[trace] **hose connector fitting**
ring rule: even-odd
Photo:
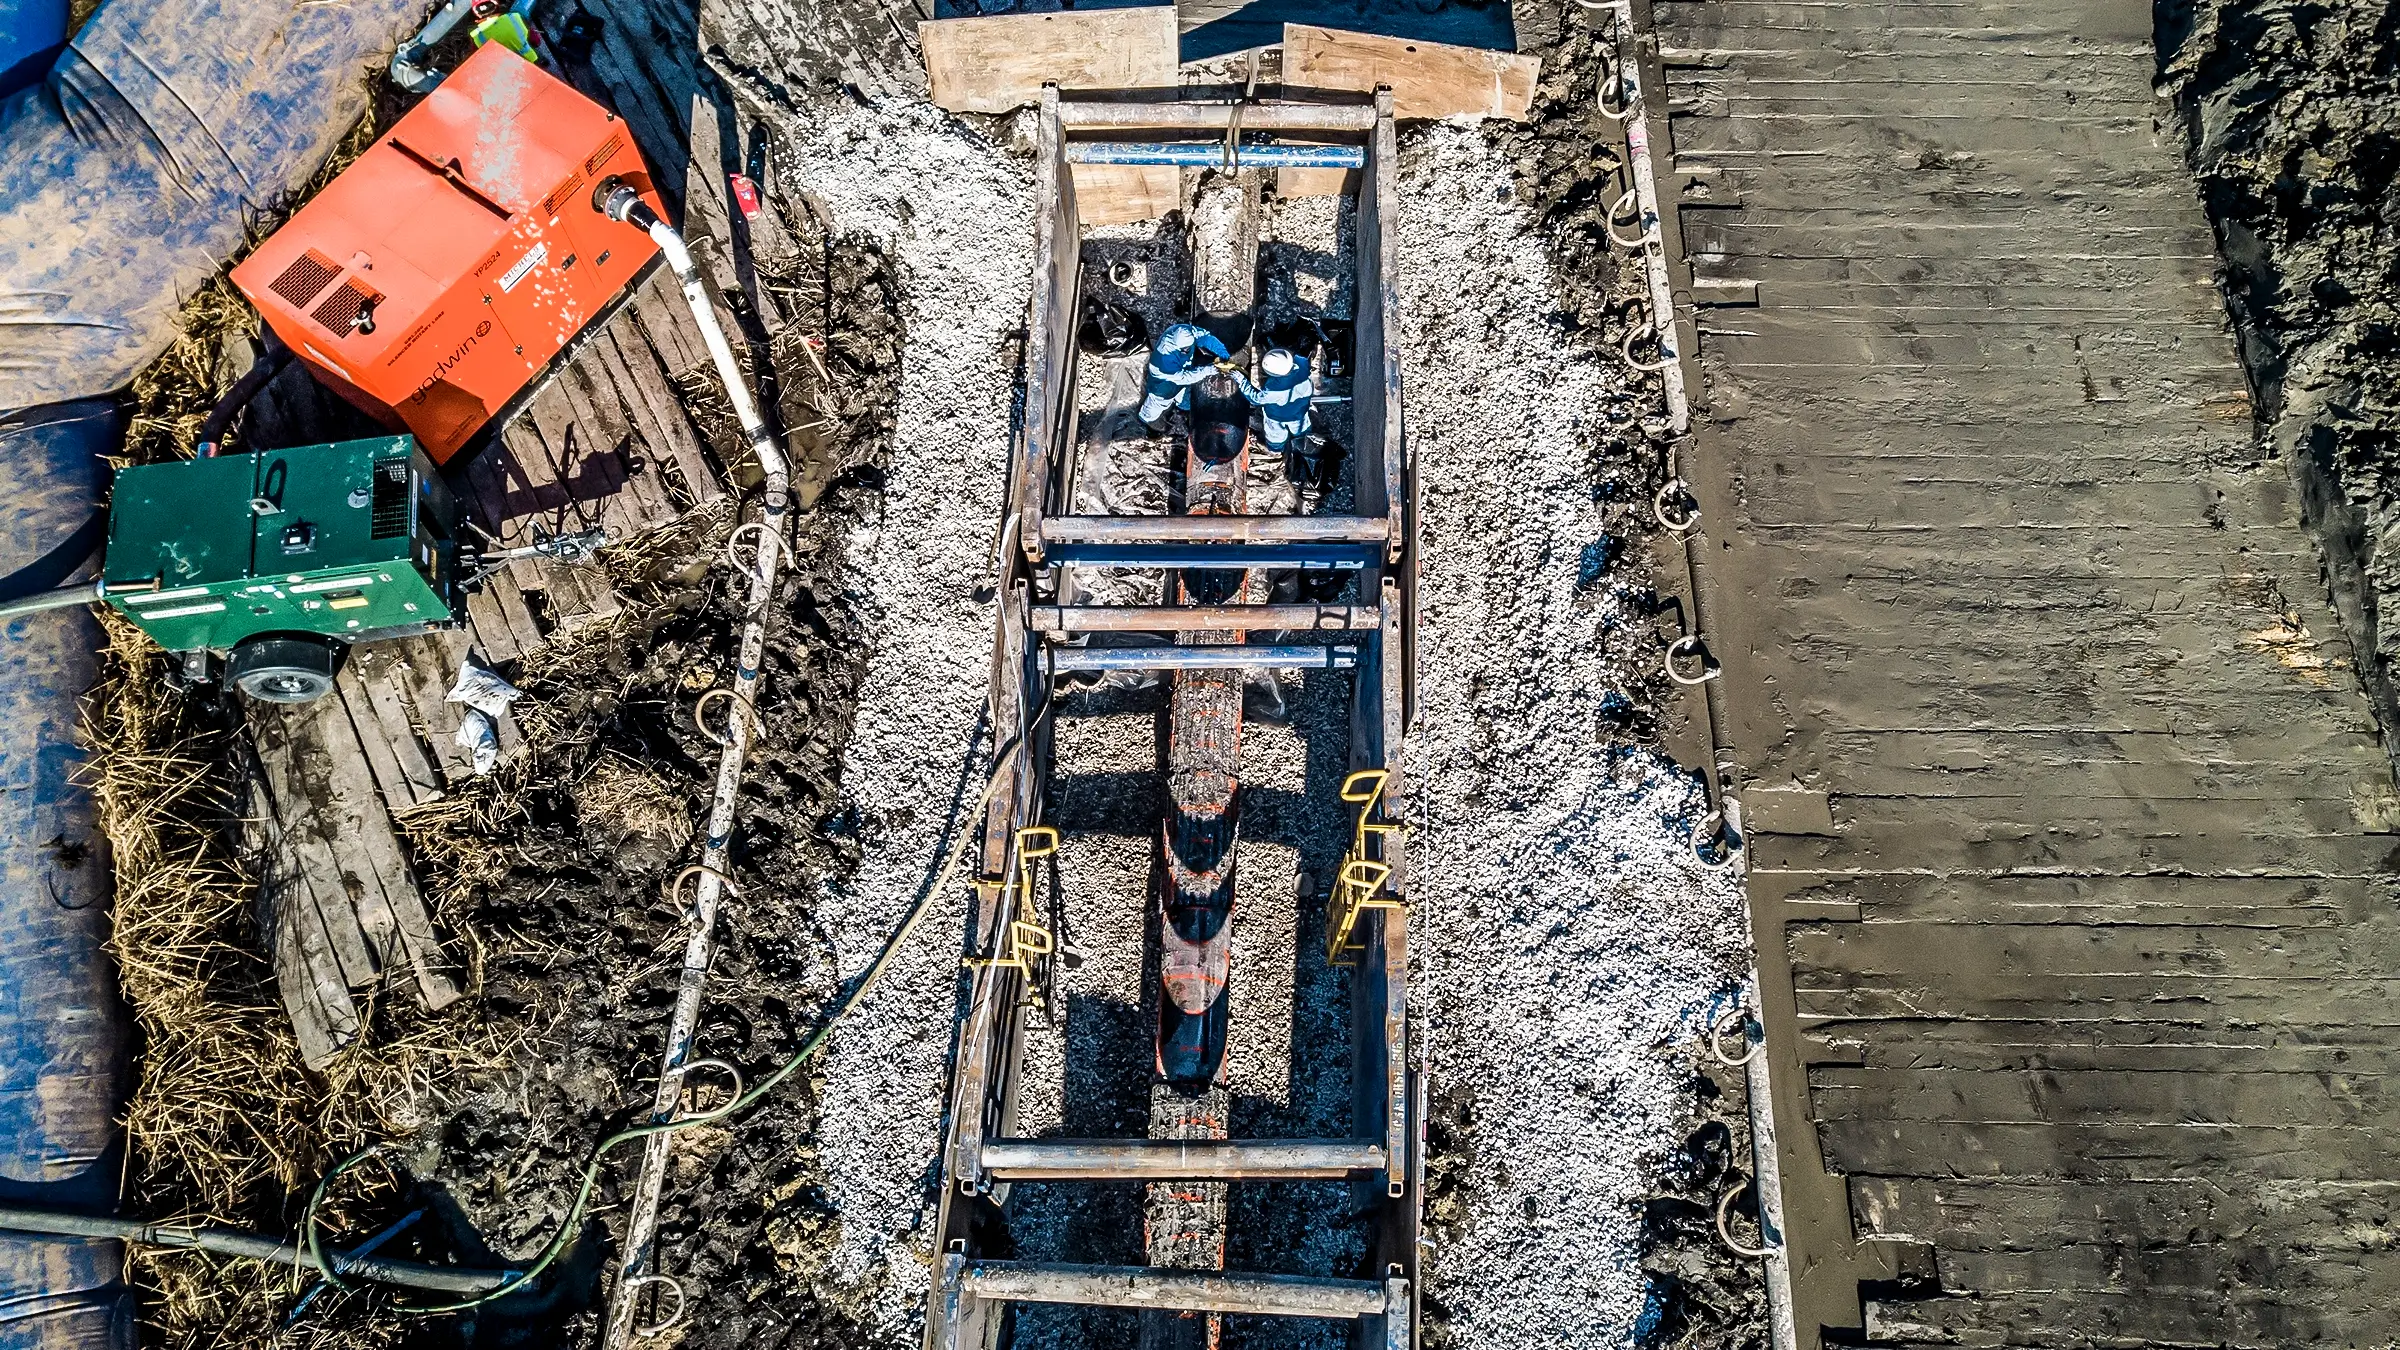
[[[594,208],[609,219],[628,224],[647,232],[660,223],[656,214],[642,201],[638,192],[620,177],[610,176],[595,189],[592,201]]]

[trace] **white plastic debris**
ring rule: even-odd
[[[454,737],[455,744],[468,758],[476,776],[489,775],[499,758],[498,722],[523,692],[471,657],[462,662],[461,669],[445,701],[467,705],[467,710]]]

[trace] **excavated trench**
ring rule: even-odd
[[[1427,1344],[1464,1350],[1521,1345],[1536,1330],[1661,1346],[1759,1342],[1756,1268],[1717,1244],[1707,1207],[1746,1178],[1748,1143],[1737,1072],[1699,1072],[1701,1030],[1749,962],[1736,888],[1693,864],[1681,840],[1703,802],[1651,748],[1665,687],[1641,560],[1659,468],[1654,386],[1614,362],[1637,279],[1617,276],[1603,227],[1616,165],[1592,102],[1600,55],[1579,11],[1525,6],[1519,36],[1546,64],[1532,122],[1520,127],[1410,129],[1403,138],[1403,351],[1413,440],[1427,477],[1428,731],[1416,751],[1433,801],[1419,973],[1435,1062]],[[842,92],[814,101],[757,83],[734,92],[780,130],[771,193],[786,248],[759,257],[760,294],[782,319],[770,369],[798,463],[803,511],[770,645],[735,854],[742,895],[728,903],[700,1044],[751,1072],[787,1056],[927,875],[972,746],[989,637],[988,559],[1029,257],[1022,119],[959,119]],[[444,1017],[502,1047],[394,1134],[399,1188],[342,1197],[336,1227],[356,1236],[420,1207],[433,1214],[387,1251],[488,1265],[524,1258],[546,1240],[594,1143],[647,1105],[686,923],[665,896],[706,807],[717,747],[691,723],[692,705],[732,658],[740,602],[711,517],[672,564],[626,580],[626,621],[515,668],[529,752],[469,799],[404,825],[441,921],[476,949],[475,992]],[[691,1302],[669,1344],[711,1349],[912,1344],[961,914],[944,910],[824,1059],[748,1118],[685,1135],[668,1176],[660,1250]],[[1056,814],[1073,836],[1062,873],[1085,892],[1082,943],[1105,955],[1064,988],[1060,1038],[1032,1053],[1059,1082],[1056,1123],[1068,1134],[1139,1134],[1148,1061],[1142,924],[1157,803],[1127,785],[1156,768],[1154,693],[1078,694],[1061,708]],[[1348,1099],[1312,894],[1327,867],[1344,680],[1324,675],[1285,689],[1285,718],[1253,736],[1246,877],[1275,903],[1245,914],[1255,1091],[1235,1115],[1237,1135],[1326,1133]],[[321,1301],[291,1344],[513,1347],[596,1344],[601,1267],[614,1241],[583,1241],[550,1292],[466,1319],[406,1320],[381,1295]],[[1237,1187],[1232,1265],[1349,1274],[1359,1257],[1336,1187]],[[1022,1242],[1067,1259],[1117,1259],[1140,1199],[1072,1209],[1025,1201]],[[730,421],[694,372],[683,382],[722,462],[739,459]],[[631,1159],[608,1167],[588,1238],[620,1224]],[[1235,1320],[1232,1345],[1316,1344],[1314,1329]],[[1341,245],[1331,234],[1269,255],[1304,271]],[[1025,1318],[1019,1344],[1082,1344],[1090,1338]],[[793,335],[824,334],[825,381]],[[288,1231],[291,1207],[249,1221]]]

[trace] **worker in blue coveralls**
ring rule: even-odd
[[[1218,363],[1230,361],[1230,353],[1219,338],[1194,323],[1175,323],[1154,344],[1146,370],[1145,396],[1138,413],[1144,427],[1154,435],[1163,429],[1163,419],[1170,407],[1189,407],[1189,390],[1214,372]]]
[[[1309,405],[1315,393],[1309,361],[1288,350],[1274,347],[1263,356],[1260,367],[1262,379],[1255,385],[1243,380],[1244,391],[1261,412],[1265,441],[1270,451],[1281,455],[1302,446],[1298,439],[1305,436],[1310,427]]]

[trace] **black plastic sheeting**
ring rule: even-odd
[[[64,48],[44,81],[0,101],[0,411],[116,392],[173,339],[177,307],[234,253],[254,212],[307,179],[364,111],[368,81],[431,7],[424,0],[110,0]]]
[[[80,606],[21,617],[0,626],[0,1203],[105,1214],[117,1205],[124,1156],[117,1119],[127,1070],[129,1034],[103,944],[109,932],[110,861],[89,794],[76,779],[85,754],[75,739],[79,699],[94,683],[101,632],[91,610]],[[0,426],[0,599],[48,589],[87,574],[108,470],[100,457],[117,449],[122,429],[113,403],[62,404]],[[0,1350],[132,1350],[135,1339],[119,1243],[0,1234]]]

